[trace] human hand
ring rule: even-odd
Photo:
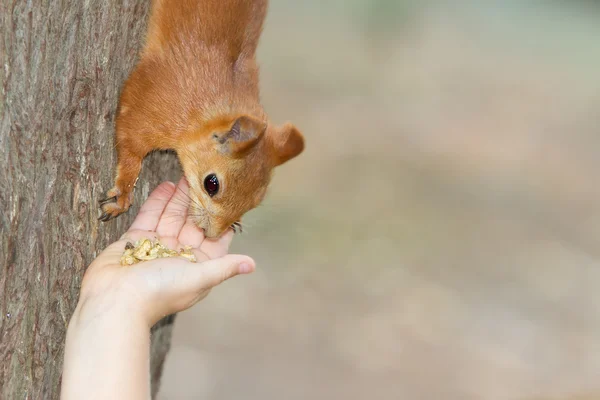
[[[164,316],[184,310],[206,297],[213,287],[236,275],[253,272],[255,266],[254,261],[245,255],[226,255],[233,236],[233,231],[229,230],[220,238],[213,240],[205,238],[202,230],[196,227],[187,216],[189,201],[187,181],[183,178],[176,188],[173,183],[167,182],[161,184],[153,191],[140,210],[135,220],[127,232],[116,242],[107,247],[92,263],[84,275],[78,308],[93,306],[94,313],[112,312],[115,308],[127,309],[132,316],[140,315],[145,323],[151,326]],[[182,258],[161,258],[128,266],[121,266],[120,259],[127,242],[134,242],[142,238],[157,239],[168,248],[177,250],[185,246],[191,246],[198,262],[194,263]]]

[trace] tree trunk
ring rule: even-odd
[[[175,157],[170,154],[154,154],[146,160],[136,193],[136,202],[127,214],[107,223],[98,222],[98,201],[112,185],[116,155],[114,150],[113,121],[120,88],[136,60],[146,25],[149,0],[101,0],[79,1],[39,0],[0,0],[0,25],[2,32],[0,50],[0,399],[54,399],[59,397],[65,334],[69,318],[77,303],[80,284],[85,268],[102,249],[121,235],[130,223],[150,190],[165,179],[177,180],[181,173]],[[153,329],[152,361],[153,395],[157,392],[164,359],[169,347],[173,316],[162,321]]]

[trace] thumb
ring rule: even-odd
[[[206,261],[196,268],[194,269],[198,272],[197,280],[203,289],[209,289],[239,274],[247,274],[253,272],[255,269],[255,263],[253,259],[247,256],[239,255],[227,255],[219,258]]]

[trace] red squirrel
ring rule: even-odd
[[[230,227],[235,227],[245,213],[259,205],[263,201],[274,168],[299,155],[304,149],[304,136],[290,121],[278,127],[270,122],[259,101],[259,70],[255,56],[268,6],[268,0],[152,0],[147,36],[139,61],[124,84],[119,102],[115,124],[115,132],[118,161],[114,186],[100,202],[102,213],[99,220],[107,221],[127,211],[132,203],[134,187],[146,155],[155,150],[171,149],[176,151],[190,187],[189,195],[191,200],[189,214],[208,238],[218,237]]]

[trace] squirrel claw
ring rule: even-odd
[[[118,195],[110,196],[114,191],[109,191],[107,198],[99,200],[100,210],[102,213],[98,218],[99,221],[105,222],[109,221],[117,217],[123,213],[127,211],[132,201],[122,195]]]
[[[109,213],[105,212],[103,213],[102,213],[98,219],[99,220],[103,222],[106,222],[114,218],[115,216]]]
[[[114,196],[110,197],[102,199],[99,200],[99,205],[101,206],[108,203],[115,202],[117,201],[117,196]]]

